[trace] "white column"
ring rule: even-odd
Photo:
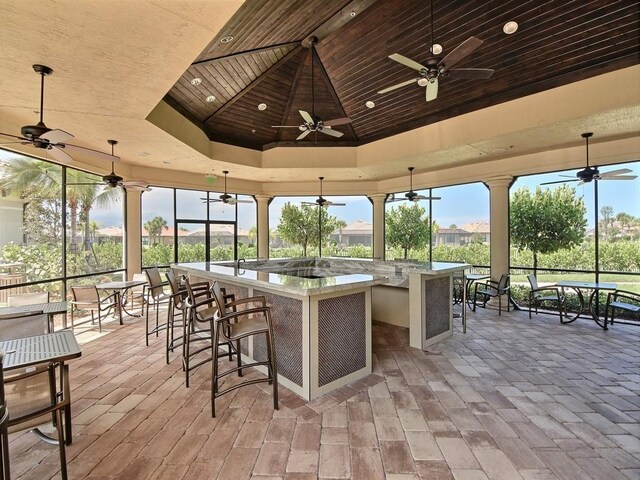
[[[484,182],[490,187],[490,247],[491,269],[490,274],[492,280],[499,281],[502,274],[508,273],[509,269],[509,188],[514,178],[510,176],[500,176],[488,179]]]
[[[142,192],[133,190],[127,190],[126,195],[126,214],[125,235],[124,240],[126,248],[127,279],[131,280],[134,273],[140,273],[142,260],[141,243],[141,196]]]
[[[373,258],[375,259],[384,260],[385,252],[384,230],[385,216],[385,204],[386,194],[377,194],[369,196],[373,203]]]
[[[265,195],[255,195],[257,203],[257,223],[258,221],[257,230],[257,257],[260,259],[269,259],[269,223],[268,214],[269,202],[272,197]]]

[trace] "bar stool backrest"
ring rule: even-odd
[[[159,271],[157,267],[150,267],[152,268],[145,269],[152,297],[156,298],[163,294],[163,282]]]
[[[530,284],[532,290],[536,291],[539,287],[535,275],[531,274],[529,275],[527,275],[528,280]]]
[[[216,302],[221,317],[225,316],[228,312],[228,308],[226,307],[226,303],[224,299],[224,294],[218,282],[217,281],[212,284],[211,290],[213,297]]]

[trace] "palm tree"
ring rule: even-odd
[[[149,238],[149,244],[154,245],[160,242],[161,235],[163,230],[167,227],[167,221],[163,217],[157,216],[152,219],[148,221],[144,224],[144,228],[147,230]]]

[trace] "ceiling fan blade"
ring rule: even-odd
[[[426,101],[428,102],[433,100],[437,98],[438,92],[438,78],[434,78],[430,80],[429,81],[426,87]]]
[[[9,134],[0,132],[1,137],[2,136],[6,136],[7,137],[19,139],[24,141],[28,141],[28,139],[24,138],[25,137]]]
[[[342,203],[336,202],[327,201],[321,206],[346,206],[346,203]]]
[[[97,185],[104,185],[104,183],[100,182],[78,182],[76,183],[68,183],[65,185],[70,186],[78,186]]]
[[[330,128],[324,128],[320,130],[318,130],[322,133],[338,138],[343,136],[344,134],[341,132],[334,130]]]
[[[64,148],[71,151],[75,151],[81,154],[85,154],[94,158],[110,162],[115,161],[119,161],[120,157],[89,148],[71,144],[64,144]]]
[[[569,180],[564,180],[548,182],[541,183],[540,185],[549,185],[562,183],[575,182],[580,181],[577,179],[573,179]]]
[[[493,75],[494,71],[493,69],[475,68],[462,68],[460,69],[455,69],[449,70],[449,74],[451,78],[458,79],[488,79]]]
[[[75,137],[69,133],[59,129],[55,129],[47,131],[38,138],[47,140],[53,144],[63,143]]]
[[[439,200],[442,198],[440,197],[439,197],[418,195],[416,196],[414,196],[411,201],[430,200]]]
[[[600,175],[601,178],[605,176],[612,176],[625,174],[630,173],[632,173],[632,170],[627,168],[622,168],[624,169],[620,169],[604,172],[603,171]]]
[[[47,150],[52,157],[60,162],[66,163],[73,162],[73,158],[61,148],[51,144],[51,148],[47,149]]]
[[[295,141],[304,139],[304,138],[312,131],[307,129],[299,135],[296,139],[297,140]]]
[[[305,201],[301,202],[302,205],[311,206],[316,206],[318,205],[314,202],[303,202]]]
[[[301,126],[297,125],[289,125],[291,126],[283,125],[273,125],[270,127],[275,128],[298,128]]]
[[[613,180],[633,180],[639,177],[632,175],[621,175],[615,176],[601,175],[599,180],[608,180],[606,181]]]
[[[315,123],[313,119],[309,113],[305,111],[301,110],[299,110],[300,115],[301,115],[306,123],[311,123],[311,124]]]
[[[395,53],[387,57],[391,59],[410,68],[414,69],[420,72],[428,69],[420,64],[400,54]]]
[[[471,36],[459,45],[439,62],[437,65],[439,67],[443,66],[448,69],[452,68],[456,64],[464,58],[471,54],[475,50],[482,45],[483,41],[473,36]]]
[[[342,117],[344,118],[340,118],[326,121],[323,122],[325,126],[331,126],[329,127],[347,124],[351,123],[351,119],[347,117]]]
[[[416,82],[416,79],[412,79],[407,81],[406,81],[383,89],[377,92],[379,94],[383,94],[411,84]]]
[[[251,200],[244,200],[238,199],[237,198],[236,203],[252,204],[255,203]]]
[[[4,145],[19,144],[27,145],[31,143],[29,142],[17,141],[14,141],[10,142],[4,142],[0,143],[0,145]]]

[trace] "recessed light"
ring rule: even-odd
[[[166,161],[162,161],[163,164],[168,165],[172,162],[168,161],[164,160]]]
[[[234,40],[234,37],[230,35],[229,35],[222,37],[220,40],[220,42],[224,44],[229,43]]]
[[[516,32],[518,28],[518,26],[517,22],[513,21],[509,21],[503,26],[503,30],[505,34],[512,34]]]
[[[191,80],[191,84],[194,86],[197,86],[201,84],[202,82],[201,78],[197,77],[196,77]]]
[[[443,50],[442,46],[439,44],[436,43],[432,45],[430,49],[431,53],[435,55],[439,55]]]
[[[211,103],[215,101],[216,99],[217,98],[213,95],[209,95],[211,96],[206,97],[206,102]]]
[[[355,11],[351,11],[349,15],[352,17],[355,17],[356,16],[356,12]]]
[[[260,103],[258,106],[258,110],[263,111],[267,109],[267,105],[264,103]]]
[[[375,107],[375,103],[372,101],[367,101],[365,104],[367,108],[371,108],[370,109]]]

